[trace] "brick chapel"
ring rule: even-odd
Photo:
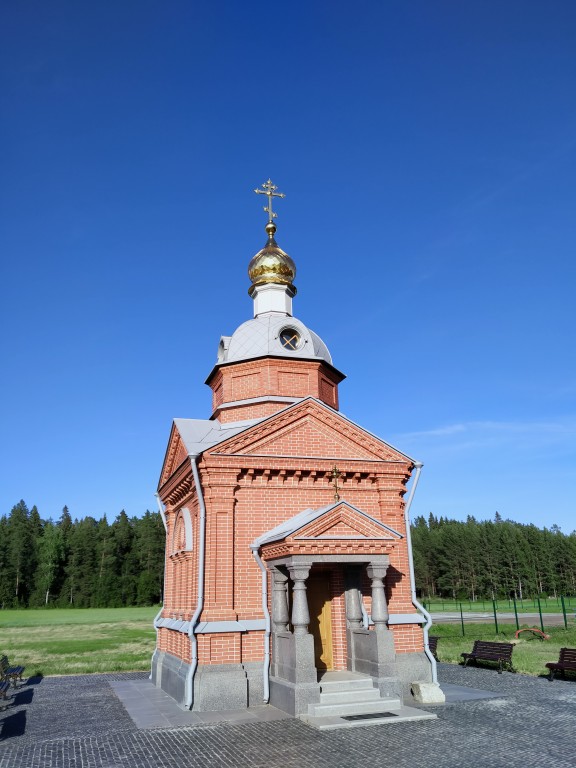
[[[166,531],[164,604],[155,621],[157,643],[152,662],[152,680],[184,708],[201,711],[245,708],[267,703],[303,718],[341,717],[347,713],[402,713],[418,686],[437,689],[435,661],[427,646],[428,616],[415,597],[407,510],[422,465],[339,412],[338,388],[343,379],[322,339],[292,314],[296,264],[277,244],[272,199],[285,196],[269,181],[255,192],[267,195],[267,244],[251,259],[248,269],[254,316],[219,342],[216,362],[206,381],[212,391],[212,413],[207,419],[174,419],[157,490]],[[403,498],[415,472],[408,501]]]

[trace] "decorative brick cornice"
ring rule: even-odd
[[[364,555],[368,558],[374,555],[389,554],[393,551],[396,541],[381,541],[357,539],[348,540],[334,540],[328,541],[316,540],[305,542],[289,540],[278,543],[269,544],[262,547],[262,559],[266,561],[296,555],[310,555],[314,556],[329,555]]]
[[[171,477],[174,473],[185,461],[187,457],[187,452],[185,448],[181,437],[174,423],[171,429],[170,436],[165,456],[158,487],[161,488]]]
[[[159,489],[159,495],[163,503],[169,507],[175,507],[180,505],[184,500],[193,501],[196,496],[196,491],[195,487],[189,459],[187,459],[176,471],[169,479],[167,483]]]
[[[245,454],[249,451],[257,452],[258,446],[278,438],[285,430],[296,427],[306,422],[312,423],[323,432],[331,432],[353,443],[355,447],[351,457],[358,456],[359,449],[366,458],[388,462],[396,462],[412,467],[410,459],[343,417],[337,412],[311,399],[307,399],[270,417],[263,422],[226,441],[222,442],[208,453],[215,455]]]

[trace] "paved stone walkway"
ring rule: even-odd
[[[204,722],[159,728],[152,719],[138,726],[114,690],[130,690],[132,682],[145,692],[145,675],[106,675],[35,679],[17,691],[14,699],[0,717],[0,768],[188,768],[221,767],[288,768],[378,767],[412,768],[429,765],[438,768],[574,768],[576,764],[576,680],[554,681],[477,668],[464,668],[439,664],[440,683],[449,685],[454,702],[434,709],[439,719],[318,733],[295,719],[256,719],[245,721]],[[465,688],[492,693],[478,695],[472,690],[468,701]]]

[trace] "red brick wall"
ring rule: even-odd
[[[285,407],[286,403],[275,403],[273,410],[269,410],[271,403],[252,404],[247,411],[245,406],[241,405],[226,409],[219,407],[225,404],[260,397],[284,397],[299,398],[310,396],[318,398],[334,409],[338,409],[338,384],[343,378],[341,374],[320,362],[301,360],[290,360],[271,358],[262,358],[223,366],[212,375],[208,382],[213,392],[212,404],[213,410],[212,417],[228,422],[268,415]]]
[[[384,462],[374,456],[364,459],[346,458],[354,444],[351,432],[340,437],[333,423],[320,431],[305,413],[296,425],[269,429],[275,455],[263,455],[272,445],[264,434],[260,435],[251,454],[237,455],[242,447],[230,441],[205,454],[199,466],[206,507],[206,549],[205,602],[201,621],[259,619],[263,617],[261,603],[261,573],[248,546],[256,537],[306,508],[316,508],[332,503],[334,493],[330,473],[339,450],[342,455],[337,464],[342,473],[340,497],[404,535],[403,496],[412,465],[400,455],[393,461]],[[164,616],[189,619],[197,606],[197,561],[199,529],[198,504],[189,465],[179,470],[162,490],[167,516],[166,594]],[[236,663],[263,660],[263,632],[198,635],[200,664]],[[390,613],[412,613],[406,540],[402,538],[391,548],[388,542],[371,542],[372,551],[389,551],[390,565],[385,582]],[[332,616],[334,661],[336,668],[346,668],[345,611],[341,568],[332,568]],[[172,554],[171,545],[175,516],[186,505],[190,511],[193,523],[194,551]],[[397,653],[422,650],[422,629],[417,625],[393,626]],[[188,660],[190,652],[188,637],[161,628],[158,641],[160,648]],[[370,581],[366,578],[363,585],[365,607],[370,612]],[[351,551],[367,543],[350,541],[337,551]],[[309,458],[286,458],[292,451]],[[308,432],[302,425],[310,425]]]

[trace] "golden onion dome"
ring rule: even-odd
[[[295,264],[291,257],[278,246],[274,238],[277,226],[270,220],[265,228],[268,235],[268,243],[252,259],[249,264],[248,271],[252,285],[248,292],[252,296],[255,286],[270,283],[275,283],[290,286],[295,295],[296,289],[293,284],[296,274]]]

